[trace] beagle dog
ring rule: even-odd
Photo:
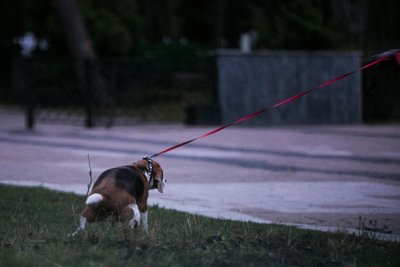
[[[100,220],[111,217],[119,221],[126,220],[131,228],[141,225],[146,232],[148,228],[147,215],[147,208],[148,190],[156,189],[163,194],[165,183],[161,166],[156,162],[146,157],[139,161],[130,165],[109,169],[100,174],[91,191],[86,200],[86,207],[81,214],[80,219],[80,224],[77,230],[69,236],[73,237],[85,228],[87,224]]]

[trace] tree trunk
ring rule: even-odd
[[[85,126],[89,128],[95,126],[95,117],[99,115],[100,110],[99,107],[103,106],[110,107],[112,103],[106,92],[106,79],[102,76],[98,62],[96,62],[96,55],[92,45],[92,42],[87,32],[83,18],[76,0],[58,0],[58,7],[62,23],[64,27],[66,38],[71,51],[72,56],[75,62],[75,68],[80,84],[81,91],[85,99],[85,114],[86,112]],[[106,108],[106,112],[109,114],[110,110]]]
[[[95,53],[92,44],[91,40],[87,32],[80,10],[75,0],[58,0],[58,7],[62,23],[64,27],[66,38],[72,54],[75,60],[91,59],[95,59]]]

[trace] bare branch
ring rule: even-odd
[[[93,179],[92,178],[92,170],[90,158],[89,153],[87,156],[89,168],[89,174],[90,180],[87,186],[87,191],[85,199],[86,197],[87,199],[92,183]]]

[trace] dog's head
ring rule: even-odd
[[[164,178],[163,171],[159,163],[153,160],[150,161],[145,159],[143,159],[134,164],[142,170],[149,182],[149,190],[156,189],[161,193],[163,194],[166,181]]]

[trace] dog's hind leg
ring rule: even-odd
[[[144,211],[146,212],[141,212],[140,215],[141,215],[140,219],[141,223],[142,226],[144,231],[147,232],[148,230],[148,211]]]
[[[87,223],[87,219],[81,215],[80,220],[79,226],[76,231],[70,234],[69,237],[74,237],[85,228]]]
[[[70,234],[69,233],[69,237],[74,237],[80,232],[85,229],[86,226],[88,222],[93,222],[95,219],[95,214],[91,207],[86,207],[82,213],[80,217],[80,219],[79,226],[76,231]]]

